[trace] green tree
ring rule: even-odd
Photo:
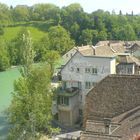
[[[79,24],[80,21],[81,23],[81,16],[83,12],[83,9],[80,4],[76,3],[72,3],[74,4],[70,4],[69,6],[65,7],[64,6],[61,10],[62,23],[62,27],[63,25],[68,31],[69,27],[70,27],[74,24],[73,23],[77,22]]]
[[[0,24],[5,25],[6,25],[12,22],[12,19],[9,7],[5,4],[0,3]]]
[[[51,72],[51,77],[53,75],[55,67],[57,63],[60,59],[60,56],[58,52],[53,50],[51,51],[48,50],[46,53],[44,60],[49,64]]]
[[[46,53],[47,53],[50,47],[50,42],[48,34],[46,33],[39,41],[35,42],[34,43],[33,45],[36,52],[35,60],[36,62],[43,61],[44,61],[45,56],[46,58]]]
[[[98,40],[100,41],[107,40],[107,35],[106,31],[100,31],[98,34]]]
[[[53,26],[55,27],[51,27],[49,30],[50,48],[51,47],[50,49],[52,50],[56,50],[57,51],[61,54],[63,54],[67,52],[69,50],[74,46],[74,43],[72,39],[71,41],[70,34],[61,26]]]
[[[2,27],[0,25],[0,36],[4,34],[4,31]]]
[[[59,7],[58,7],[53,4],[37,4],[33,5],[33,6],[31,10],[32,12],[32,19],[35,20],[41,20],[46,21],[44,20],[50,21],[54,23],[54,25],[58,25],[59,23],[60,22],[61,22],[60,14],[60,10]]]
[[[29,21],[30,17],[30,10],[28,6],[24,5],[18,5],[13,9],[11,9],[12,13],[12,16],[15,22],[16,20],[16,22],[19,21]]]
[[[131,25],[127,24],[129,25],[124,25],[121,29],[120,27],[118,39],[121,40],[136,40],[136,38],[137,40],[136,35]]]
[[[14,91],[12,94],[13,98],[10,106],[8,110],[8,119],[12,126],[10,131],[9,134],[9,140],[13,140],[24,139],[29,140],[33,139],[33,140],[37,139],[37,134],[41,132],[46,132],[49,134],[52,130],[51,124],[50,122],[52,118],[51,112],[52,96],[50,81],[51,77],[50,67],[49,66],[45,64],[41,64],[37,66],[33,66],[34,50],[33,52],[32,44],[29,32],[27,35],[23,35],[24,48],[23,53],[23,67],[21,70],[21,77],[17,80],[15,81],[14,86]]]
[[[89,29],[84,29],[86,30],[83,30],[80,38],[81,40],[81,44],[87,45],[91,45],[92,43],[93,35],[93,31]]]
[[[10,58],[10,61],[11,65],[18,65],[22,64],[22,55],[24,46],[23,35],[23,34],[27,35],[28,33],[27,29],[26,28],[22,28],[18,33],[17,36],[8,43],[8,50]]]
[[[5,70],[10,66],[8,54],[7,49],[5,42],[1,39],[0,40],[1,44],[0,42],[0,71],[4,71]]]

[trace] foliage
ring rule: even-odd
[[[44,60],[46,60],[46,62],[50,65],[51,75],[52,76],[54,72],[54,69],[56,65],[57,64],[59,59],[60,59],[60,56],[58,52],[53,50],[52,51],[48,51],[45,56]]]
[[[21,69],[21,73],[22,77],[15,81],[14,86],[14,91],[12,94],[13,98],[10,106],[8,110],[8,119],[12,126],[9,134],[9,138],[10,140],[23,139],[28,139],[26,140],[35,139],[33,140],[38,139],[37,136],[38,138],[40,132],[46,132],[49,134],[53,130],[50,122],[52,118],[51,111],[52,97],[53,95],[50,89],[51,89],[50,81],[51,77],[51,73],[50,68],[49,66],[45,64],[41,64],[37,66],[33,66],[34,52],[32,46],[32,44],[29,31],[27,34],[24,34],[22,40],[23,38],[23,51],[22,58],[23,66]]]
[[[34,44],[34,48],[36,52],[35,60],[36,62],[43,61],[45,60],[45,56],[47,52],[48,51],[49,51],[50,46],[50,42],[48,34],[46,33],[47,34],[43,36],[40,40],[35,42]]]
[[[15,21],[29,21],[30,17],[30,8],[29,10],[28,6],[24,5],[17,5],[14,9],[10,10],[12,11],[13,19]]]
[[[2,27],[0,25],[0,36],[4,34],[4,31]]]
[[[50,123],[51,117],[52,119],[51,112],[51,106],[52,94],[50,90],[50,71],[48,66],[42,66],[35,68],[31,68],[27,77],[22,77],[17,80],[14,85],[15,89],[14,88],[13,99],[11,105],[9,108],[9,118],[10,122],[13,126],[11,130],[9,135],[11,139],[15,139],[22,137],[28,138],[28,136],[35,136],[37,132],[41,131],[50,133],[51,126]]]
[[[9,61],[9,59],[7,49],[5,44],[4,41],[3,42],[0,38],[1,45],[0,43],[0,71],[4,71],[5,70],[10,66]]]
[[[55,50],[59,52],[60,54],[64,54],[65,53],[69,50],[74,46],[74,43],[72,39],[71,41],[70,34],[61,26],[53,26],[55,27],[51,27],[49,30],[49,38],[51,46],[50,47],[51,50]]]
[[[16,29],[22,25],[22,26],[26,26],[28,29],[31,28],[36,30],[37,28],[46,32],[46,31],[50,31],[50,28],[56,27],[60,27],[64,28],[69,35],[71,39],[73,39],[76,45],[89,44],[95,44],[100,40],[131,40],[140,39],[140,29],[139,25],[140,19],[139,15],[134,15],[133,12],[129,14],[123,15],[121,11],[121,9],[118,15],[114,11],[111,13],[102,10],[98,10],[91,13],[86,13],[83,9],[80,4],[76,3],[74,3],[67,6],[60,8],[53,4],[36,4],[32,6],[20,5],[13,7],[11,5],[10,9],[7,5],[3,4],[0,4],[0,19],[1,19],[0,23],[3,27],[4,25],[4,30],[5,32],[4,37],[8,40],[14,36]],[[42,38],[43,33],[36,32],[34,33],[33,34],[31,30],[31,34],[33,35],[33,41],[34,39],[34,34],[37,42],[39,40]],[[67,49],[62,48],[58,53],[63,54]],[[61,46],[59,42],[57,41],[56,40],[58,46]],[[58,49],[55,45],[55,47],[57,51]]]
[[[23,45],[21,38],[23,34],[28,30],[30,30],[33,41],[34,50],[36,51],[36,55],[34,60],[37,62],[44,61],[47,53],[51,50],[52,51],[58,51],[59,54],[62,55],[72,48],[75,45],[79,46],[84,45],[95,45],[98,41],[103,40],[140,40],[140,15],[134,15],[133,12],[130,14],[123,15],[120,9],[118,16],[114,11],[111,13],[102,10],[98,10],[91,13],[86,13],[83,9],[80,4],[76,3],[60,8],[53,4],[36,4],[32,6],[20,5],[13,7],[9,7],[6,5],[0,3],[0,35],[6,43],[8,50],[5,50],[6,52],[8,51],[11,65],[17,65],[22,64],[21,59],[21,52]]]

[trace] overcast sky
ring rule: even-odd
[[[140,0],[0,0],[1,3],[5,3],[10,6],[11,5],[15,6],[16,5],[28,5],[30,6],[37,3],[52,3],[60,7],[70,5],[68,4],[75,3],[80,3],[81,5],[84,9],[84,11],[91,13],[91,12],[96,10],[98,9],[102,9],[106,11],[110,11],[115,10],[116,13],[118,13],[120,9],[124,15],[126,12],[129,13],[134,12],[134,14],[139,14],[140,12]]]

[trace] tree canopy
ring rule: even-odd
[[[23,47],[24,47],[22,55],[23,61],[23,67],[21,67],[21,77],[17,80],[15,81],[14,86],[14,92],[12,93],[13,97],[11,104],[9,107],[8,112],[8,119],[12,126],[9,134],[9,138],[10,140],[27,139],[37,139],[39,133],[42,132],[48,133],[48,134],[53,130],[51,126],[51,118],[52,120],[51,110],[52,100],[53,94],[51,90],[50,79],[51,81],[51,75],[50,66],[46,64],[34,65],[33,64],[34,56],[34,52],[32,46],[32,44],[29,32],[27,34],[23,34]]]

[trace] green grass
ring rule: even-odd
[[[10,104],[12,96],[11,92],[13,91],[13,84],[14,80],[16,80],[20,75],[20,74],[17,68],[15,68],[2,72],[0,72],[0,140],[5,140],[6,138],[6,134],[7,136],[9,126],[7,122],[6,118],[3,112],[4,112],[5,108],[6,110],[7,108]]]
[[[17,26],[15,27],[5,27],[4,30],[4,35],[2,36],[5,40],[9,41],[15,38],[20,30],[24,27],[24,28],[28,28],[26,29],[28,30],[32,33],[31,34],[33,41],[36,41],[43,37],[46,33],[42,31],[35,27],[31,26]]]

